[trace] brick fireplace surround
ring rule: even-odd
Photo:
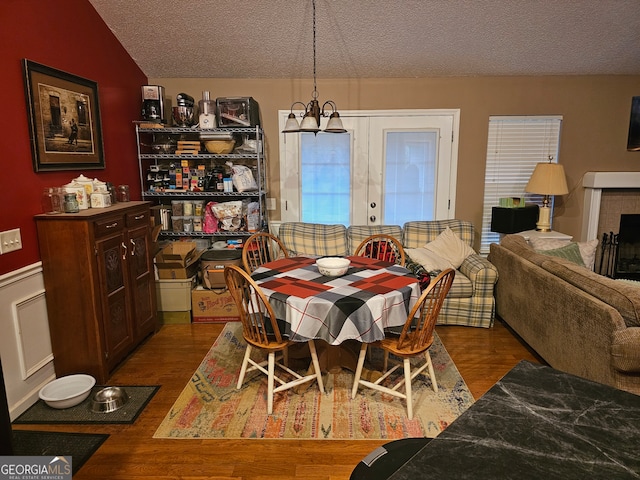
[[[602,238],[602,234],[611,232],[618,233],[621,214],[629,214],[640,213],[640,172],[587,172],[583,179],[583,185],[585,189],[581,241],[585,241]]]

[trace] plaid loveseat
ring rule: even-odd
[[[347,242],[346,227],[343,225],[329,225],[300,222],[285,222],[280,225],[278,232],[278,236],[285,246],[290,255],[336,256],[346,256],[349,254]]]
[[[418,248],[433,240],[448,227],[453,231],[465,242],[472,246],[474,238],[474,228],[471,222],[459,220],[443,220],[441,221],[418,221],[408,222],[402,227],[395,225],[371,226],[359,226],[327,225],[299,222],[285,222],[280,225],[278,235],[291,255],[342,256],[353,254],[360,242],[370,235],[381,233],[388,234],[400,239],[405,248]],[[493,324],[495,313],[495,304],[493,292],[497,279],[497,270],[489,261],[477,254],[473,254],[466,258],[457,271],[455,280],[439,315],[438,324],[471,326],[490,328]],[[407,258],[407,267],[419,275],[424,272],[423,267]],[[428,272],[435,276],[438,272]]]

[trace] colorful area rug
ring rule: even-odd
[[[153,438],[215,438],[236,439],[240,438],[283,439],[378,439],[391,440],[404,438],[435,437],[474,402],[473,397],[446,350],[437,336],[430,350],[439,388],[435,394],[428,378],[421,375],[413,382],[414,408],[414,420],[407,420],[404,400],[370,389],[360,389],[355,399],[349,398],[354,374],[344,369],[338,374],[324,374],[326,394],[322,395],[314,382],[303,392],[287,391],[275,394],[273,415],[266,414],[267,379],[265,375],[255,372],[248,373],[243,386],[239,391],[235,387],[245,347],[240,323],[228,323],[155,433]],[[372,366],[377,365],[374,355]]]

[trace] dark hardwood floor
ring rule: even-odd
[[[167,325],[138,348],[111,377],[109,384],[160,384],[161,388],[133,425],[62,425],[58,426],[20,425],[15,429],[109,433],[110,437],[80,470],[74,479],[108,480],[165,479],[323,480],[345,480],[363,457],[386,441],[333,441],[244,440],[152,439],[154,432],[224,326],[215,324],[187,325]],[[538,361],[501,322],[497,321],[492,329],[446,326],[436,327],[439,335],[475,398],[479,397],[521,360]]]

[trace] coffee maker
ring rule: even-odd
[[[155,123],[166,123],[166,120],[164,112],[164,87],[156,85],[144,85],[142,88],[142,118],[143,120]]]

